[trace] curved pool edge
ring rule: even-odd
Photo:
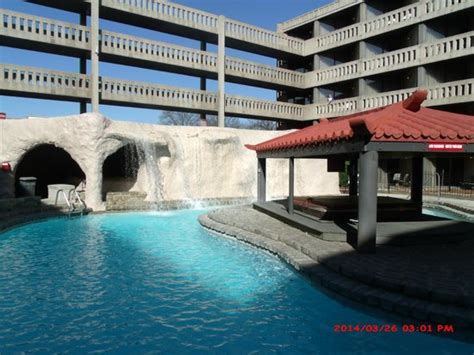
[[[8,220],[0,221],[0,234],[22,226],[42,221],[57,218],[67,218],[69,217],[67,213],[58,211],[51,212],[32,212],[27,214],[23,214],[15,216]]]
[[[451,204],[447,203],[440,203],[424,202],[423,204],[423,208],[434,209],[436,209],[450,213],[452,213],[462,218],[466,219],[470,222],[474,222],[474,210]]]
[[[196,205],[201,209],[210,209],[219,207],[221,208],[248,204],[252,199],[249,197],[243,197],[239,198],[212,198],[196,200],[176,200],[164,201],[162,208],[156,210],[148,205],[123,206],[123,208],[98,210],[89,209],[84,215],[88,215],[124,213],[132,213],[160,211],[173,211],[189,209],[196,209]],[[0,218],[0,233],[6,232],[12,229],[33,223],[54,218],[70,218],[68,211],[65,207],[59,208],[53,208],[44,206],[34,208],[30,208],[25,212],[22,207],[17,211],[13,210],[5,216],[0,215],[3,219]],[[76,214],[71,217],[75,218]]]
[[[394,313],[420,321],[426,321],[434,323],[448,323],[461,328],[474,328],[474,314],[473,310],[466,312],[465,308],[441,304],[427,300],[411,297],[398,292],[389,291],[378,287],[370,286],[364,283],[336,272],[291,246],[282,242],[240,228],[234,225],[228,225],[211,219],[207,213],[199,217],[199,222],[204,229],[226,236],[230,237],[268,251],[278,256],[284,261],[315,283],[335,292],[339,295],[361,304]]]

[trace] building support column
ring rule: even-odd
[[[226,21],[224,16],[219,16],[218,21],[218,60],[217,58],[218,71],[218,127],[225,127],[225,23]]]
[[[319,103],[323,101],[323,96],[319,87],[315,87],[314,89],[313,87],[313,98],[312,103]],[[313,24],[313,37],[319,37],[321,34],[321,25],[320,21],[316,20]],[[316,71],[321,69],[321,62],[319,54],[314,54],[313,57],[313,71]]]
[[[266,201],[266,159],[264,158],[258,158],[257,175],[257,201],[262,203]]]
[[[200,90],[205,91],[207,88],[207,82],[205,77],[200,77]],[[200,116],[200,126],[207,126],[206,115],[205,113],[201,113]],[[205,41],[201,41],[200,44],[200,50],[203,51],[207,51],[207,44]]]
[[[321,103],[323,100],[323,94],[322,96],[320,87],[314,87],[313,90],[313,98],[312,103]],[[313,71],[321,70],[320,69],[321,65],[320,58],[318,54],[315,54],[313,57]]]
[[[421,214],[422,207],[423,185],[423,158],[419,156],[412,157],[412,167],[411,190],[411,202],[415,203],[417,208],[417,213]]]
[[[368,4],[364,2],[358,5],[358,18],[359,22],[367,21],[370,16],[369,11]],[[357,79],[357,95],[360,97],[368,94],[368,85],[364,77]],[[368,50],[367,43],[363,40],[358,42],[358,59],[360,60],[366,58],[368,55]],[[361,110],[362,108],[361,100],[359,99],[358,105],[359,105],[358,109]],[[360,65],[359,71],[363,71],[362,65]]]
[[[91,91],[92,95],[91,100],[92,108],[92,112],[97,113],[99,112],[99,5],[100,7],[99,0],[92,0],[90,4],[91,8],[91,30],[90,28],[91,36]]]
[[[348,166],[349,172],[349,196],[357,196],[358,192],[358,158],[354,158],[350,160],[349,168]]]
[[[360,173],[358,207],[358,226],[356,246],[357,251],[365,253],[370,253],[375,252],[376,246],[377,205],[377,186],[378,158],[378,152],[374,151],[369,151],[365,152],[361,152],[359,156],[360,162]]]
[[[357,95],[360,96],[364,96],[368,94],[368,85],[365,78],[363,77],[358,79],[357,80]],[[368,53],[367,47],[367,43],[364,41],[359,41],[358,46],[358,59],[360,60],[367,57]],[[363,71],[363,66],[359,64],[359,72]]]
[[[79,70],[80,74],[82,74],[86,75],[87,73],[87,58],[88,57],[84,56],[79,59]],[[85,11],[80,13],[80,25],[85,26],[87,26],[87,10]],[[87,111],[87,102],[86,100],[82,100],[81,102],[80,100],[80,113],[86,113]]]
[[[426,86],[427,82],[426,67],[422,65],[417,67],[416,68],[417,82],[417,86],[418,88],[422,88]],[[426,42],[427,40],[427,26],[425,23],[421,23],[417,25],[418,34],[417,32],[418,40],[418,44],[422,44]]]
[[[294,213],[294,158],[292,157],[290,158],[289,159],[289,189],[288,202],[287,211],[290,215]]]

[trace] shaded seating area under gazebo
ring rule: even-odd
[[[254,145],[245,146],[257,152],[258,164],[258,199],[254,207],[304,229],[326,236],[334,236],[334,240],[344,234],[352,245],[360,252],[374,252],[376,245],[377,231],[382,230],[381,234],[390,235],[392,230],[398,229],[400,233],[443,233],[450,233],[448,224],[422,216],[423,174],[423,157],[437,157],[457,155],[474,155],[474,117],[420,107],[427,96],[427,91],[417,91],[404,101],[374,110],[328,120],[323,118],[318,124]],[[294,197],[295,159],[326,158],[331,169],[342,167],[349,161],[349,196],[326,196]],[[377,197],[378,181],[377,177],[379,161],[381,157],[396,159],[412,159],[410,200],[387,197]],[[289,160],[289,188],[288,199],[279,201],[266,201],[266,159],[285,158]],[[459,223],[451,229],[460,235],[473,233],[472,224]],[[387,222],[378,228],[377,221]]]

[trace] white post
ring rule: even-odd
[[[219,16],[218,21],[218,85],[218,127],[224,127],[225,123],[225,16]]]
[[[91,42],[91,89],[92,95],[91,100],[92,108],[92,112],[97,113],[99,112],[99,0],[91,0]]]

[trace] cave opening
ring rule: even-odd
[[[70,184],[76,186],[85,180],[85,174],[77,163],[68,152],[63,149],[52,144],[41,144],[26,152],[15,170],[15,194],[18,198],[27,194],[19,183],[19,178],[34,177],[37,179],[36,184],[36,190],[35,195],[45,198],[48,198],[48,185],[53,184]]]
[[[140,164],[140,158],[138,150],[135,144],[129,143],[118,149],[115,153],[108,156],[104,162],[103,169],[103,175],[102,198],[105,200],[107,193],[112,192],[127,192],[131,190],[137,181],[137,177]]]

